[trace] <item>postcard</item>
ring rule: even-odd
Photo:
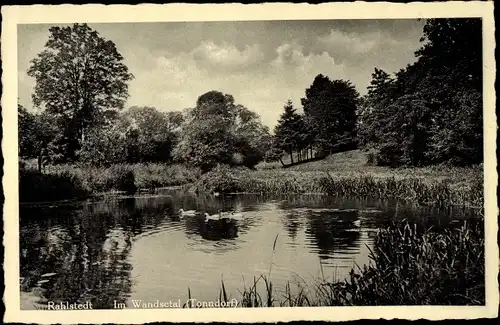
[[[275,4],[62,5],[2,6],[2,101],[4,174],[5,322],[54,323],[243,322],[283,322],[300,320],[415,319],[496,318],[499,301],[497,228],[497,200],[494,32],[493,2],[395,3]]]

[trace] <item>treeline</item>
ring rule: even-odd
[[[483,160],[482,47],[481,19],[461,19],[429,19],[424,27],[422,40],[427,42],[414,53],[419,60],[392,76],[379,69],[375,69],[369,90],[360,108],[358,130],[360,145],[368,149],[375,149],[377,162],[386,165],[404,165],[419,166],[446,162],[456,165],[480,164]]]
[[[151,107],[134,107],[123,111],[128,94],[128,82],[133,79],[112,41],[105,40],[85,24],[75,24],[71,27],[51,27],[46,47],[31,63],[28,74],[36,80],[33,101],[39,112],[31,113],[19,104],[19,156],[24,159],[37,158],[39,170],[48,163],[81,163],[104,166],[120,163],[155,162],[179,162],[208,170],[219,164],[253,167],[262,160],[275,161],[289,154],[291,163],[359,147],[367,151],[373,164],[396,166],[418,166],[443,163],[466,165],[482,163],[482,82],[481,19],[428,19],[423,30],[423,46],[415,52],[417,61],[392,75],[375,67],[367,94],[361,97],[350,80],[335,80],[321,74],[317,75],[301,100],[302,112],[298,112],[291,101],[287,102],[273,134],[262,124],[259,115],[236,103],[232,96],[215,90],[200,95],[194,107],[180,111],[165,113]]]
[[[376,67],[367,94],[361,98],[350,81],[332,80],[321,74],[317,76],[301,101],[303,113],[299,115],[290,100],[285,104],[283,113],[275,129],[272,148],[266,156],[268,160],[280,160],[284,154],[290,155],[290,161],[294,164],[294,152],[299,160],[360,147],[368,152],[370,162],[379,165],[402,166],[419,166],[444,163],[456,165],[480,164],[483,160],[482,57],[481,19],[428,19],[423,30],[422,47],[415,52],[417,61],[392,75]]]
[[[221,163],[235,166],[240,165],[252,167],[262,160],[269,145],[271,136],[267,127],[262,125],[258,115],[243,106],[235,104],[232,96],[223,94],[217,91],[211,91],[199,97],[196,107],[184,111],[162,112],[152,107],[132,107],[125,111],[110,114],[99,123],[85,129],[84,136],[73,142],[68,141],[66,128],[62,125],[47,111],[37,114],[30,113],[19,104],[19,156],[26,159],[37,158],[39,171],[47,164],[70,163],[80,163],[96,166],[110,166],[116,164],[154,162],[170,163],[179,162],[208,170]],[[76,147],[68,149],[68,142],[73,143]],[[67,153],[73,148],[73,156]]]
[[[219,164],[254,166],[262,160],[270,142],[270,131],[261,124],[259,116],[247,108],[237,104],[232,96],[216,91],[207,92],[199,97],[195,107],[179,111],[165,113],[151,107],[133,107],[123,110],[128,94],[128,82],[134,78],[123,61],[113,42],[103,38],[86,24],[75,24],[70,27],[53,27],[49,29],[49,38],[43,51],[32,61],[27,74],[36,80],[32,101],[38,110],[32,114],[24,107],[18,104],[19,139],[19,156],[24,159],[37,159],[39,171],[47,164],[79,163],[101,166],[125,163],[160,162],[169,163],[178,161],[207,170]]]

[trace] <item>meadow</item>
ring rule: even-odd
[[[366,196],[381,198],[392,198],[416,202],[424,204],[459,205],[471,207],[483,207],[483,175],[482,166],[469,167],[465,168],[442,166],[402,168],[393,168],[368,165],[366,157],[362,152],[355,150],[332,155],[320,161],[311,162],[286,168],[282,168],[280,163],[262,163],[256,166],[256,170],[242,169],[232,169],[225,166],[219,166],[213,170],[201,176],[190,188],[195,191],[204,192],[254,193],[270,195],[279,194],[322,194],[355,197]]]

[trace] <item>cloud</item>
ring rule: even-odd
[[[287,43],[279,46],[276,50],[276,58],[271,62],[272,70],[272,75],[279,76],[276,84],[286,86],[282,91],[286,93],[293,92],[303,94],[305,90],[312,82],[315,76],[321,73],[335,79],[339,79],[346,78],[344,67],[342,64],[338,64],[334,58],[324,51],[320,54],[310,53],[306,55],[302,46],[295,43]],[[300,91],[296,88],[300,86]],[[288,90],[286,87],[290,87]]]
[[[337,30],[332,29],[329,34],[323,36],[319,36],[317,39],[320,44],[329,49],[333,49],[340,48],[347,52],[352,53],[361,54],[368,53],[374,50],[384,39],[380,32],[375,32],[364,34],[360,34],[348,33]],[[389,38],[384,38],[387,40],[392,40]]]
[[[192,56],[201,66],[205,67],[235,70],[249,67],[263,61],[264,55],[258,44],[246,45],[244,49],[240,50],[235,46],[228,44],[219,45],[211,41],[204,41],[191,52],[188,55]]]
[[[241,52],[230,46],[223,50],[219,47],[213,47],[211,42],[204,42],[192,51],[178,54],[167,53],[157,56],[146,51],[140,52],[141,61],[149,61],[149,63],[138,62],[134,58],[128,65],[136,77],[130,84],[130,97],[128,105],[152,106],[162,110],[178,110],[195,105],[198,96],[211,90],[216,90],[233,95],[236,102],[245,106],[259,113],[264,124],[272,128],[275,124],[281,113],[286,100],[291,99],[296,107],[300,107],[300,98],[311,84],[317,74],[322,73],[335,78],[346,78],[344,67],[336,62],[327,52],[305,55],[302,47],[294,43],[279,44],[276,48],[274,56],[267,61],[263,59],[254,47],[248,47]],[[201,48],[205,49],[203,59],[204,65],[200,64],[201,58],[193,54],[200,53]],[[251,69],[242,69],[255,62],[261,61]],[[223,73],[217,73],[217,68],[223,69]],[[212,69],[206,69],[210,62]],[[135,48],[136,57],[138,52]]]

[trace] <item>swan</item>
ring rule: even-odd
[[[354,226],[359,227],[360,227],[361,223],[359,219],[353,222],[353,224]]]
[[[243,218],[243,214],[241,213],[236,213],[234,210],[229,212],[223,212],[220,210],[219,209],[219,214],[221,218],[221,219],[238,220],[242,220]]]
[[[210,215],[207,213],[205,213],[205,222],[217,220],[217,221],[220,220],[220,214]]]
[[[180,208],[179,213],[181,217],[181,218],[185,216],[194,216],[196,215],[196,211],[195,210],[191,210],[185,211],[182,209],[181,210]]]

